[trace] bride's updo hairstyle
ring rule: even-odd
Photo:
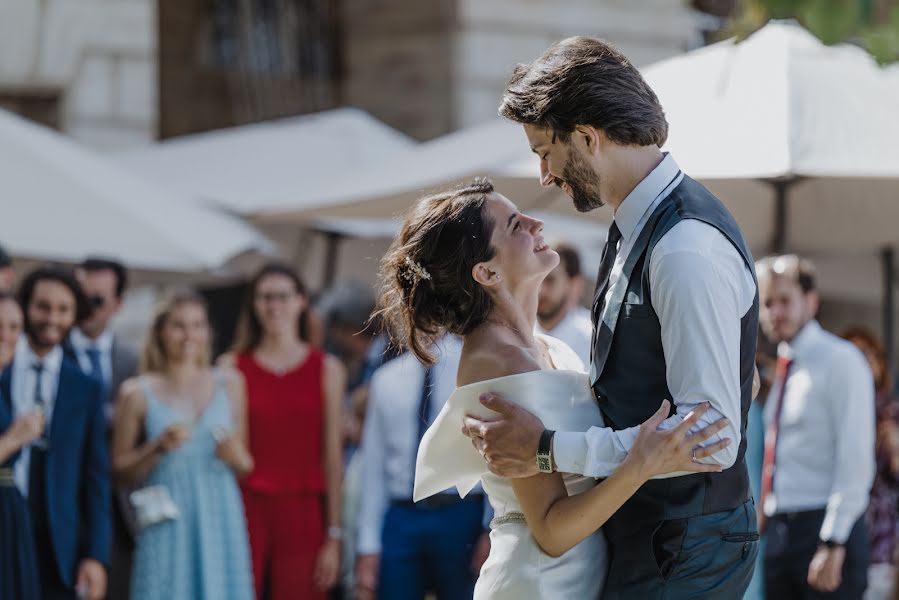
[[[487,196],[494,191],[493,185],[487,178],[480,178],[467,185],[420,199],[407,213],[400,233],[381,262],[381,287],[378,313],[396,344],[413,352],[420,361],[430,366],[435,360],[429,349],[435,338],[446,332],[465,336],[484,322],[492,306],[492,302],[485,289],[472,278],[472,270],[477,263],[491,260],[496,253],[490,244],[494,224],[485,210]]]

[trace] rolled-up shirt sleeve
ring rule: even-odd
[[[825,517],[819,534],[821,539],[845,544],[855,523],[866,509],[875,473],[875,415],[873,377],[864,357],[853,348],[847,348],[845,356],[841,356],[830,372],[827,408],[835,436],[833,482],[827,504]]]
[[[666,378],[677,413],[660,424],[663,430],[677,426],[689,412],[705,401],[712,406],[698,421],[694,431],[725,417],[731,423],[705,443],[711,443],[728,436],[732,443],[723,450],[701,461],[729,468],[735,463],[740,443],[741,403],[740,361],[742,317],[751,309],[755,295],[755,283],[751,270],[735,247],[717,229],[700,221],[686,220],[673,227],[655,248],[650,265],[651,302],[660,320],[662,344],[667,367]],[[624,460],[639,431],[639,426],[616,431],[606,428],[593,428],[586,432],[556,432],[553,453],[558,470],[596,477],[607,477]]]
[[[741,395],[740,364],[742,319],[752,306],[755,296],[755,284],[750,269],[736,248],[717,229],[700,221],[688,220],[677,224],[658,244],[650,265],[651,301],[660,321],[662,342],[667,367],[666,376],[677,414],[663,422],[661,429],[673,427],[700,404],[708,402],[711,408],[699,418],[694,431],[725,417],[730,424],[705,442],[712,443],[727,437],[732,440],[730,446],[701,461],[729,468],[735,463],[741,439]]]

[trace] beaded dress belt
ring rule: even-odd
[[[15,485],[14,474],[13,470],[9,468],[2,468],[0,471],[0,487],[11,487]]]
[[[514,512],[510,512],[492,519],[490,523],[491,530],[501,525],[509,523],[526,523],[525,517],[522,513]]]

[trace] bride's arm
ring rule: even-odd
[[[720,465],[709,465],[693,462],[720,450],[730,442],[726,439],[703,448],[694,449],[698,444],[727,426],[727,421],[721,420],[691,435],[689,430],[708,407],[696,409],[676,428],[666,431],[657,431],[658,425],[668,416],[669,404],[666,400],[657,413],[643,424],[628,456],[617,470],[595,487],[579,495],[568,496],[560,473],[546,474],[512,480],[513,489],[521,505],[530,531],[544,552],[552,556],[559,556],[600,528],[637,490],[640,486],[655,475],[675,471],[714,472],[722,470]]]

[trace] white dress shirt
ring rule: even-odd
[[[550,330],[543,329],[538,321],[535,327],[535,333],[552,336],[563,341],[575,352],[585,365],[590,362],[592,339],[592,322],[588,311],[578,309],[581,307],[572,307],[566,314],[560,322]]]
[[[727,448],[701,461],[729,468],[735,463],[740,442],[741,404],[740,374],[741,320],[752,307],[756,287],[751,270],[733,244],[717,228],[698,220],[687,219],[677,224],[662,237],[651,254],[649,273],[652,305],[660,320],[663,350],[667,367],[667,381],[677,413],[663,422],[660,429],[669,429],[678,425],[689,412],[702,402],[709,402],[711,407],[699,420],[694,431],[726,416],[731,425],[714,435],[707,444],[728,437],[733,441]],[[587,433],[557,432],[554,439],[554,459],[560,471],[602,477],[610,475],[625,458],[637,435],[639,426],[616,431],[606,428],[592,428]],[[614,218],[622,236],[610,278],[608,294],[620,293],[615,284],[621,279],[624,264],[640,233],[656,207],[683,179],[673,158],[667,153],[661,163],[635,187],[618,208]],[[639,377],[639,365],[634,365],[634,376]]]
[[[854,524],[866,509],[875,472],[874,440],[875,436],[875,415],[873,377],[864,356],[854,345],[827,332],[815,321],[809,321],[790,344],[782,343],[778,348],[778,355],[792,358],[782,406],[777,441],[773,490],[764,508],[767,515],[826,508],[826,516],[820,531],[821,539],[843,543],[847,540]],[[764,413],[766,426],[772,422],[780,385],[776,381],[769,394]]]
[[[36,373],[32,366],[39,362],[43,362],[44,367],[41,378],[41,390],[46,431],[49,431],[59,382],[59,376],[63,358],[62,346],[56,346],[42,359],[38,358],[29,345],[27,338],[23,335],[18,340],[13,360],[11,376],[11,389],[13,413],[14,418],[30,413],[36,409],[35,394]],[[22,494],[27,497],[29,486],[30,446],[24,446],[14,466],[14,478],[17,486]]]
[[[91,339],[77,327],[72,330],[70,337],[70,341],[82,371],[89,374],[99,376],[93,373],[92,364],[88,355],[88,350],[95,347],[99,352],[103,381],[109,383],[112,379],[112,351],[114,334],[108,329],[95,339]]]
[[[357,550],[361,554],[380,554],[383,520],[391,500],[412,499],[415,465],[418,448],[419,407],[424,383],[425,368],[411,353],[407,352],[379,368],[374,374],[370,383],[367,409],[362,439],[359,451],[362,455],[362,476]],[[429,424],[439,414],[449,396],[454,392],[462,345],[458,337],[446,336],[438,344],[436,364],[432,368],[432,391],[429,404]],[[446,492],[457,495],[454,489]]]

